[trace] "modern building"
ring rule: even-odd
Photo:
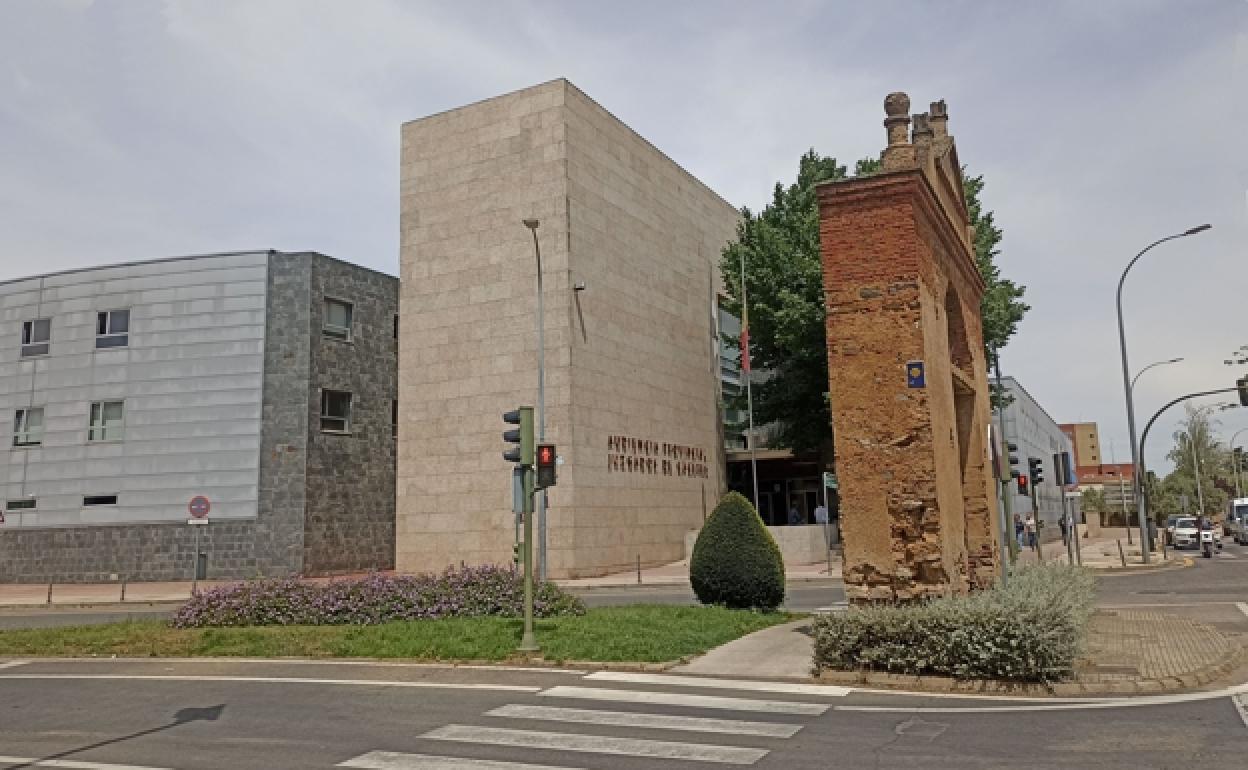
[[[687,533],[700,527],[724,489],[721,359],[717,305],[720,251],[735,235],[739,211],[569,82],[560,79],[407,123],[402,127],[401,176],[400,422],[397,491],[397,569],[405,571],[440,569],[450,563],[510,562],[515,534],[510,467],[502,457],[502,413],[522,405],[537,406],[537,269],[534,234],[523,221],[536,218],[544,302],[545,438],[559,448],[558,485],[549,492],[545,531],[547,575],[555,578],[587,575],[683,559]]]
[[[1044,481],[1033,490],[1039,507],[1033,507],[1031,494],[1020,494],[1017,483],[1010,484],[1012,511],[1024,514],[1034,510],[1041,527],[1041,542],[1060,540],[1061,532],[1059,523],[1063,513],[1062,502],[1063,489],[1058,484],[1059,474],[1054,465],[1053,454],[1063,452],[1073,452],[1072,443],[1065,432],[1015,378],[1006,376],[998,381],[1005,390],[1009,403],[1003,411],[1003,431],[1005,440],[1016,445],[1020,469],[1025,475],[1030,458],[1040,458]],[[1068,505],[1077,505],[1077,495],[1068,498]],[[1071,508],[1072,515],[1079,516],[1078,512]]]
[[[0,283],[0,503],[0,582],[151,580],[305,574],[393,567],[398,282],[395,278],[314,253],[254,251],[163,259],[57,273]],[[207,524],[191,525],[190,500],[200,497],[194,512],[206,515]]]
[[[1096,422],[1084,422],[1082,423],[1070,423],[1060,425],[1061,430],[1066,434],[1073,447],[1075,461],[1078,467],[1086,467],[1102,465],[1102,457],[1098,426]]]

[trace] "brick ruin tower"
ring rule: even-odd
[[[818,187],[822,262],[827,311],[828,364],[844,550],[844,580],[850,601],[906,600],[965,591],[994,581],[1000,564],[997,500],[988,441],[991,414],[980,309],[984,286],[974,260],[973,237],[963,190],[961,171],[944,101],[932,103],[929,112],[910,117],[908,95],[894,92],[885,98],[887,144],[878,174],[827,183]]]

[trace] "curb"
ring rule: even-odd
[[[1108,682],[1089,682],[1067,681],[1044,684],[987,679],[962,679],[933,675],[910,675],[871,671],[820,671],[813,677],[819,682],[841,685],[873,686],[883,689],[955,694],[1024,695],[1031,697],[1067,697],[1113,695],[1154,695],[1187,691],[1211,684],[1248,664],[1248,646],[1242,643],[1227,659],[1217,664],[1210,664],[1179,676]]]
[[[1152,573],[1170,571],[1193,567],[1195,563],[1191,557],[1183,557],[1167,563],[1131,566],[1126,567],[1118,566],[1111,566],[1099,567],[1083,565],[1087,568],[1101,575],[1114,575],[1119,576],[1134,573]]]
[[[613,584],[578,585],[555,582],[561,589],[573,591],[592,591],[610,589],[630,589],[665,588],[679,587],[692,589],[690,582],[686,580],[679,582],[655,582],[647,583],[625,582]],[[841,576],[820,576],[814,577],[805,576],[801,577],[786,577],[786,584],[795,583],[843,583]]]

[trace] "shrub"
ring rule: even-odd
[[[437,574],[403,575],[373,574],[363,578],[316,583],[297,579],[264,579],[229,585],[203,592],[190,600],[174,614],[170,625],[180,628],[224,626],[378,624],[407,620],[486,616],[521,617],[523,610],[523,576],[514,569],[494,566],[460,567]],[[535,587],[534,614],[539,617],[584,614],[585,608],[581,601],[550,582]]]
[[[737,492],[730,492],[720,501],[703,527],[695,544],[690,562],[690,579],[694,591],[701,603],[722,605],[732,608],[774,609],[783,601],[785,593],[785,575],[783,561],[779,548],[749,501]]]
[[[1000,586],[966,596],[940,598],[915,604],[867,606],[815,619],[815,669],[868,669],[910,674],[938,674],[961,678],[987,678],[1020,681],[1049,682],[1069,676],[1081,651],[1094,605],[1094,580],[1086,570],[1064,565],[1046,565],[1027,568],[1013,573],[1005,587]]]

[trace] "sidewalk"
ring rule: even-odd
[[[1098,610],[1090,623],[1085,655],[1077,664],[1073,680],[1052,685],[1052,695],[1155,693],[1200,687],[1225,676],[1248,660],[1248,649],[1243,638],[1225,634],[1206,624],[1158,612],[1129,610]],[[673,672],[708,676],[746,678],[811,679],[814,642],[809,618],[765,629],[727,643],[684,665],[673,668]],[[991,682],[957,682],[945,677],[920,677],[871,672],[826,671],[818,679],[833,684],[852,684],[941,691],[983,689],[992,691]],[[1045,687],[1032,686],[1043,694]]]
[[[614,573],[602,576],[560,580],[553,581],[563,588],[582,589],[644,585],[660,586],[665,585],[689,585],[689,568],[686,559],[661,566]],[[841,561],[839,556],[830,561],[831,572],[828,563],[821,563],[806,565],[786,565],[786,582],[834,579],[839,580],[841,576]]]
[[[1093,569],[1129,569],[1156,568],[1181,563],[1186,555],[1166,547],[1164,554],[1154,549],[1149,565],[1144,565],[1137,531],[1132,530],[1130,544],[1127,538],[1127,531],[1123,528],[1103,528],[1097,537],[1081,539],[1079,543],[1080,553],[1083,565]],[[1069,559],[1066,545],[1060,539],[1041,544],[1040,555],[1044,562],[1068,563]],[[1018,564],[1034,564],[1039,560],[1036,553],[1029,548],[1020,550]]]

